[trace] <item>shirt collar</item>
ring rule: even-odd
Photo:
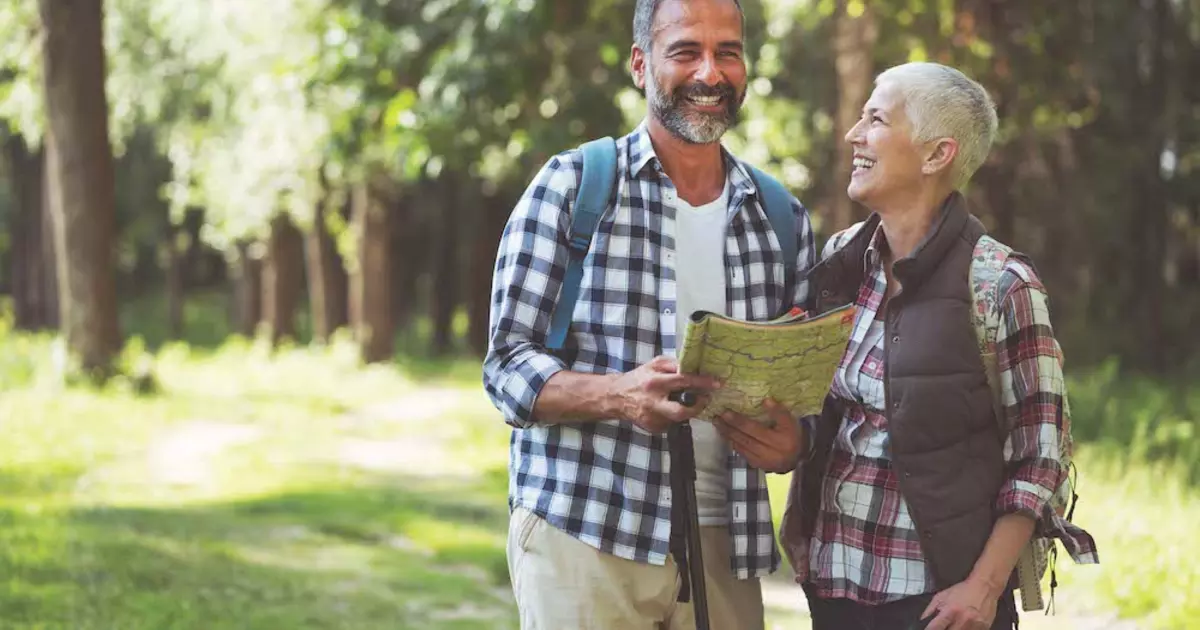
[[[661,169],[660,164],[649,135],[647,119],[643,119],[629,135],[628,150],[629,177],[634,178],[641,174],[644,169],[649,168]],[[724,158],[730,191],[735,199],[747,195],[757,195],[757,190],[746,166],[722,145],[721,151]]]
[[[865,268],[872,268],[881,264],[883,255],[889,251],[887,239],[882,227],[882,223],[879,223],[874,232],[864,253],[864,260]]]

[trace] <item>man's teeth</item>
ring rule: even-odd
[[[869,169],[873,167],[876,162],[872,160],[865,158],[859,157],[853,159],[853,164],[854,168],[859,169]]]
[[[720,100],[720,96],[690,96],[689,100],[698,104],[708,106],[717,105]]]

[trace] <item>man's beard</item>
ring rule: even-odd
[[[711,86],[695,82],[679,86],[668,94],[663,92],[651,71],[647,68],[647,101],[651,112],[668,131],[686,142],[696,144],[708,144],[717,142],[727,130],[737,123],[742,100],[731,83],[724,82]],[[688,110],[690,104],[687,99],[696,96],[704,97],[720,96],[724,111],[717,113]]]

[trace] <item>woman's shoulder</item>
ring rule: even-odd
[[[861,221],[833,234],[828,240],[823,248],[821,258],[824,260],[832,255],[849,243],[865,224],[865,221]]]

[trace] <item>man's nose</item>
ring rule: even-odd
[[[721,82],[722,75],[717,65],[715,57],[710,54],[706,54],[702,58],[694,76],[697,81],[711,86],[715,86]]]

